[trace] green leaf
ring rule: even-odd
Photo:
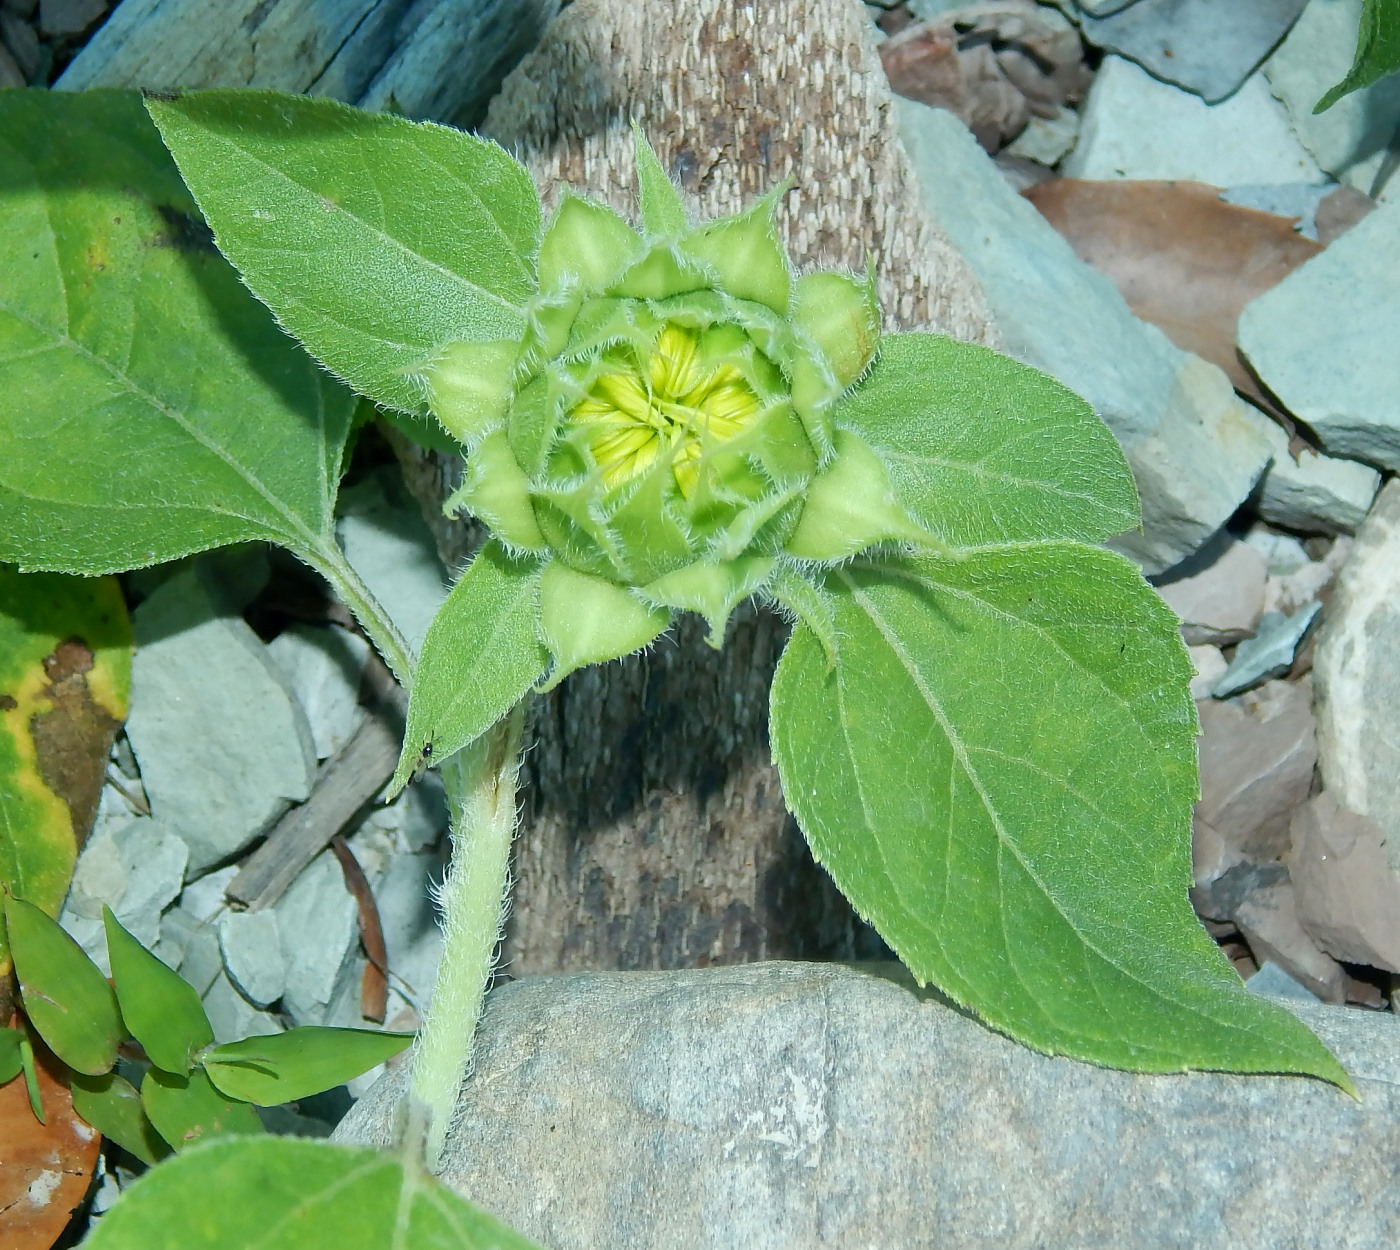
[[[56,917],[66,895],[80,843],[86,837],[95,813],[112,739],[127,713],[132,637],[121,590],[114,578],[95,579],[45,573],[21,573],[0,565],[0,885]],[[10,971],[8,948],[0,930],[0,978]]]
[[[305,553],[330,543],[342,453],[355,400],[280,332],[215,249],[175,168],[133,92],[56,93],[36,90],[0,94],[0,387],[7,409],[0,430],[0,558],[28,567],[91,573],[138,567],[241,540],[271,540]]]
[[[416,769],[454,754],[505,715],[534,684],[549,663],[549,654],[537,638],[540,610],[538,561],[512,559],[495,540],[482,547],[428,627],[409,705],[403,753],[389,792],[401,790]]]
[[[1113,436],[1085,402],[1054,379],[989,349],[932,334],[902,334],[883,337],[880,355],[869,374],[834,411],[835,423],[857,432],[885,462],[897,497],[911,515],[951,548],[1057,538],[1094,542],[1109,538],[1139,524],[1138,500],[1129,468]]]
[[[233,1135],[255,1135],[264,1133],[264,1127],[253,1108],[245,1102],[226,1099],[213,1085],[203,1070],[195,1067],[184,1077],[152,1067],[147,1072],[141,1086],[141,1101],[146,1114],[161,1137],[178,1152],[202,1139]]]
[[[49,915],[26,901],[7,895],[2,900],[11,951],[27,1017],[47,1044],[62,1061],[78,1072],[96,1076],[111,1069],[125,1031],[113,988],[81,947]]]
[[[25,1034],[19,1029],[5,1027],[0,1029],[0,1085],[7,1083],[21,1073],[23,1066],[21,1047]]]
[[[123,928],[111,909],[104,904],[103,912],[112,978],[126,1027],[156,1067],[181,1075],[189,1071],[194,1052],[213,1043],[215,1037],[196,990]]]
[[[274,1106],[324,1092],[358,1076],[402,1051],[412,1040],[413,1034],[304,1025],[275,1035],[254,1037],[218,1046],[203,1057],[203,1065],[215,1087],[229,1097],[263,1106]]]
[[[1345,95],[1368,86],[1387,76],[1400,70],[1400,0],[1365,0],[1359,24],[1357,47],[1352,67],[1344,79],[1328,91],[1315,107],[1314,113],[1325,111]]]
[[[334,372],[381,405],[418,412],[427,396],[416,375],[439,347],[453,341],[519,338],[525,329],[522,306],[537,290],[533,259],[541,227],[538,198],[528,173],[496,144],[443,126],[357,110],[334,101],[265,91],[192,92],[173,101],[151,98],[147,105],[225,253],[285,326]]]
[[[643,130],[634,119],[632,123],[639,194],[640,217],[644,231],[650,236],[674,236],[686,232],[689,225],[683,200],[655,154]]]
[[[930,981],[995,1027],[1038,1049],[1132,1070],[1165,1072],[1192,1069],[1312,1073],[1351,1089],[1344,1070],[1290,1014],[1246,991],[1189,906],[1191,809],[1196,795],[1195,712],[1188,688],[1191,669],[1173,617],[1126,559],[1070,542],[988,548],[959,561],[856,563],[829,576],[841,649],[832,673],[814,634],[799,627],[780,662],[772,692],[772,737],[785,795],[818,859],[921,982]]]
[[[95,1077],[73,1073],[70,1078],[73,1107],[77,1114],[100,1133],[148,1165],[152,1165],[171,1153],[171,1148],[160,1136],[146,1114],[138,1091],[126,1080],[114,1072]]]
[[[393,1155],[370,1148],[353,1148],[300,1138],[268,1137],[204,1143],[161,1165],[133,1183],[87,1237],[83,1250],[342,1250],[536,1250],[533,1244],[424,1174],[406,1171]]]

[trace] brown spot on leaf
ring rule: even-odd
[[[105,775],[107,760],[120,723],[92,697],[86,676],[94,666],[93,652],[80,638],[70,638],[60,643],[42,662],[50,683],[44,693],[52,708],[30,717],[30,730],[41,780],[66,803],[79,847],[84,842],[94,820]]]
[[[12,695],[6,693],[0,695],[0,711],[12,711],[19,705]]]

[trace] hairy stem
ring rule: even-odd
[[[462,1082],[470,1070],[473,1042],[504,918],[510,848],[516,825],[516,788],[524,708],[523,702],[484,736],[440,765],[452,815],[452,855],[450,871],[439,893],[443,913],[444,943],[432,1000],[418,1035],[412,1059],[410,1103],[421,1109],[426,1123],[424,1154],[428,1168],[436,1173]]]
[[[303,550],[296,553],[326,579],[349,609],[381,655],[406,694],[411,690],[415,665],[413,651],[389,615],[339,548],[332,541],[313,550]]]

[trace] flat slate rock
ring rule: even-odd
[[[1233,0],[1223,5],[1219,0],[1144,0],[1106,16],[1083,16],[1080,24],[1088,42],[1130,58],[1159,78],[1178,84],[1213,104],[1231,95],[1272,51],[1303,10],[1306,0]]]
[[[988,1030],[930,992],[914,992],[896,968],[772,963],[670,972],[584,974],[524,979],[492,992],[458,1127],[449,1135],[445,1180],[550,1250],[635,1246],[807,1250],[813,1246],[1003,1250],[1169,1247],[1245,1250],[1345,1246],[1352,1250],[1392,1250],[1400,1238],[1400,1191],[1393,1178],[1400,1144],[1400,1025],[1388,1014],[1287,1003],[1344,1060],[1360,1089],[1360,1102],[1314,1079],[1211,1074],[1139,1076],[1041,1055]],[[406,1065],[400,1065],[360,1100],[334,1134],[341,1141],[387,1144]]]
[[[1223,188],[1251,184],[1323,183],[1326,179],[1311,155],[1294,133],[1286,110],[1272,95],[1263,75],[1253,75],[1228,99],[1213,105],[1174,85],[1160,81],[1129,59],[1105,55],[1082,109],[1080,137],[1076,148],[1064,161],[1061,172],[1068,177],[1089,180],[1135,179],[1196,181]]]
[[[225,613],[193,568],[166,579],[132,614],[137,649],[132,662],[131,709],[125,730],[139,764],[154,823],[182,838],[189,846],[188,874],[195,876],[238,852],[271,825],[290,803],[307,799],[314,775],[315,756],[307,720],[260,640],[240,617]]]
[[[1313,429],[1327,451],[1391,470],[1400,469],[1400,267],[1400,201],[1382,204],[1324,250],[1246,306],[1239,321],[1238,345],[1259,377],[1291,413]]]
[[[1161,331],[1134,316],[1111,279],[1085,263],[1029,202],[1015,193],[963,124],[951,114],[910,100],[896,100],[900,129],[931,214],[974,271],[1009,354],[1048,373],[1085,398],[1113,432],[1133,469],[1142,503],[1143,534],[1127,534],[1113,543],[1154,575],[1176,565],[1213,535],[1246,499],[1268,463],[1267,418],[1238,400],[1222,370],[1174,346]]]

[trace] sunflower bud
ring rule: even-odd
[[[856,435],[836,428],[834,411],[875,355],[880,325],[871,281],[815,273],[794,281],[774,224],[777,192],[740,214],[676,232],[687,216],[649,151],[643,149],[644,211],[648,221],[668,223],[667,234],[642,234],[607,206],[567,194],[543,234],[538,257],[539,294],[529,308],[522,342],[449,344],[426,373],[434,412],[470,449],[466,481],[451,503],[480,517],[509,545],[548,559],[541,583],[541,639],[556,658],[551,683],[579,665],[600,662],[644,646],[666,626],[674,609],[704,614],[715,646],[736,603],[761,590],[783,559],[837,560],[884,539],[918,540],[923,534],[896,504],[882,465]]]

